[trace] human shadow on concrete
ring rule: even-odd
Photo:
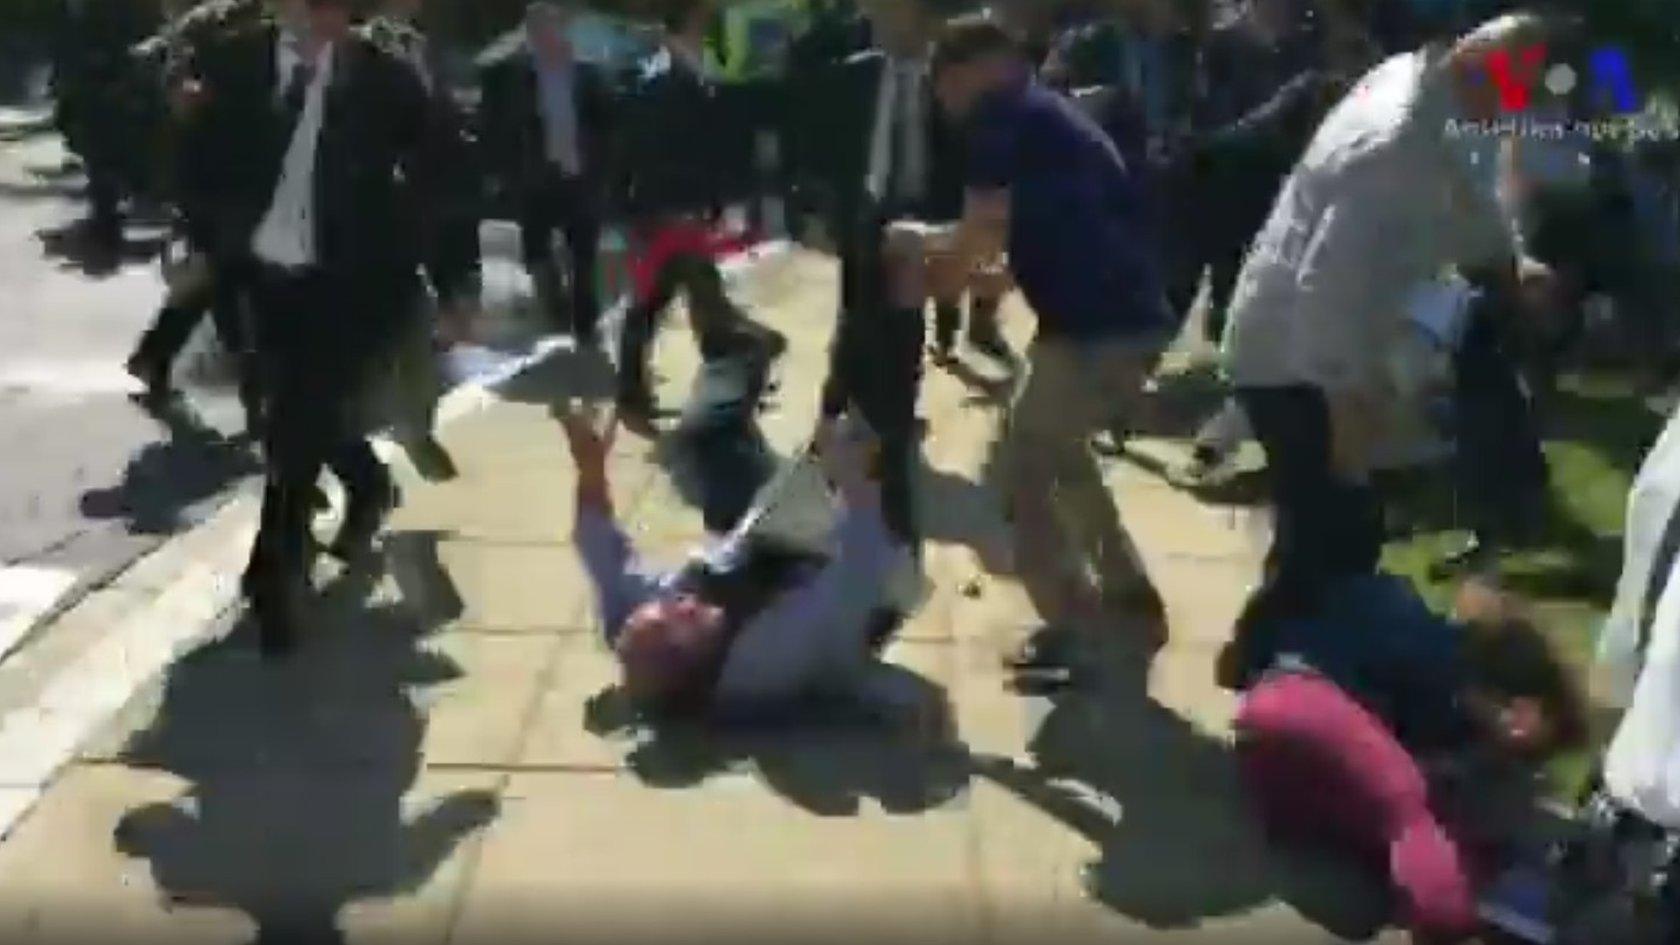
[[[1244,803],[1235,758],[1228,741],[1200,729],[1147,694],[1148,660],[1129,651],[1104,655],[1101,670],[1079,674],[1079,684],[1052,697],[1050,710],[1028,747],[1032,765],[992,755],[976,758],[976,773],[1085,837],[1101,850],[1099,859],[1087,865],[1082,877],[1086,894],[1102,905],[1156,930],[1183,930],[1250,912],[1281,898],[1307,919],[1346,939],[1364,940],[1384,926],[1388,906],[1381,889],[1322,861],[1271,850]]]
[[[92,519],[121,519],[131,535],[171,535],[188,526],[190,510],[223,493],[230,484],[261,471],[260,464],[248,445],[227,437],[206,422],[179,396],[162,400],[142,403],[148,413],[164,427],[165,438],[141,447],[125,467],[121,481],[114,487],[89,490],[81,495],[79,504],[82,514]]]
[[[400,609],[367,608],[360,594],[334,587],[320,601],[317,633],[287,662],[262,662],[246,626],[178,661],[167,679],[160,708],[148,727],[131,737],[120,759],[130,766],[163,770],[191,784],[177,801],[129,810],[114,830],[116,850],[149,863],[154,882],[170,900],[182,906],[238,909],[254,920],[261,945],[338,945],[346,940],[337,920],[342,908],[357,901],[402,895],[419,889],[466,838],[496,817],[500,803],[492,792],[459,790],[414,813],[402,802],[417,780],[425,722],[413,699],[415,690],[456,678],[461,670],[446,658],[418,649],[413,622]]]
[[[387,534],[384,540],[384,569],[394,582],[403,605],[414,620],[416,632],[424,634],[434,633],[460,618],[465,611],[465,603],[452,577],[441,561],[439,550],[441,543],[453,537],[451,533],[432,531],[403,531]]]
[[[970,770],[968,751],[956,736],[949,706],[940,687],[903,667],[886,665],[898,707],[915,707],[889,719],[848,706],[811,703],[783,711],[774,717],[667,721],[642,717],[616,685],[590,698],[585,710],[585,728],[597,737],[639,736],[639,742],[626,759],[631,772],[647,786],[670,791],[695,787],[715,777],[749,772],[777,795],[805,811],[822,817],[856,817],[869,798],[890,814],[916,814],[951,803],[965,792]]]
[[[584,350],[564,349],[523,371],[500,388],[500,396],[509,401],[553,407],[565,404],[571,400],[600,400],[612,397],[616,388],[616,377],[612,363],[601,349],[589,348]]]
[[[46,258],[59,262],[61,268],[76,271],[93,278],[104,278],[114,275],[122,266],[145,262],[156,257],[166,242],[163,237],[149,237],[145,239],[134,239],[124,235],[119,246],[111,246],[94,236],[92,222],[86,218],[67,224],[38,231],[36,237],[41,242]]]

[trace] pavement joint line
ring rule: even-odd
[[[212,639],[227,612],[238,603],[238,581],[255,531],[260,495],[248,484],[241,486],[202,523],[163,542],[50,619],[32,627],[27,636],[42,635],[63,624],[99,613],[101,600],[128,595],[146,602],[117,621],[43,684],[38,701],[0,716],[0,842],[9,837],[93,736],[182,655]],[[539,340],[526,355],[512,359],[487,377],[470,379],[445,396],[438,407],[439,429],[495,404],[498,390],[572,346],[568,340],[553,337]],[[719,264],[728,278],[737,279],[792,254],[792,242],[770,241]],[[378,438],[374,448],[385,456],[398,449],[388,438]],[[639,499],[652,497],[651,476],[647,476]],[[629,303],[621,299],[611,310],[619,319]],[[167,582],[145,577],[161,571],[173,575]]]
[[[546,636],[565,639],[595,634],[593,628],[582,626],[546,625],[534,625],[527,627],[484,627],[465,624],[447,627],[447,633],[471,636],[494,637],[503,637]]]

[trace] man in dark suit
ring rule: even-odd
[[[482,261],[479,233],[483,185],[477,145],[442,73],[433,45],[421,27],[422,0],[385,0],[379,13],[362,26],[362,32],[386,53],[411,67],[428,93],[428,149],[435,159],[427,162],[429,179],[409,182],[415,194],[422,235],[421,265],[436,301],[435,309],[425,297],[418,298],[390,360],[394,392],[393,429],[417,471],[429,481],[449,481],[459,474],[452,457],[434,435],[437,407],[444,389],[437,358],[439,320],[448,338],[463,339],[480,296]]]
[[[208,138],[207,109],[193,107],[181,84],[191,78],[183,72],[208,50],[274,19],[277,5],[263,0],[203,0],[167,24],[139,48],[157,58],[163,84],[174,95],[170,116],[172,193],[188,255],[180,266],[171,267],[167,297],[125,364],[127,371],[144,385],[146,402],[159,406],[177,395],[170,381],[173,366],[206,313],[212,317],[222,348],[234,359],[248,436],[255,438],[261,435],[262,409],[257,373],[251,358],[247,287],[250,267],[243,264],[249,247],[229,256],[217,243],[215,221],[220,213],[215,192],[205,186],[214,179],[215,151]]]
[[[350,416],[362,387],[411,314],[418,285],[419,235],[408,180],[426,180],[427,106],[425,91],[413,70],[350,29],[350,0],[293,0],[292,28],[267,24],[198,58],[190,71],[195,107],[204,109],[216,160],[205,162],[218,209],[217,240],[253,257],[257,347],[269,409],[265,448],[268,467],[261,522],[243,585],[256,614],[264,653],[283,653],[293,645],[296,619],[313,557],[310,522],[318,475],[329,463],[348,493],[345,520],[332,550],[348,560],[362,555],[395,502],[391,478]]]
[[[960,214],[962,193],[961,161],[956,137],[940,118],[927,71],[927,52],[937,24],[933,0],[881,0],[866,5],[880,48],[851,57],[831,73],[823,111],[833,116],[827,170],[835,200],[833,227],[840,248],[842,273],[839,319],[821,408],[826,421],[855,405],[881,440],[886,521],[900,540],[913,546],[918,538],[910,490],[917,435],[916,408],[926,327],[923,300],[914,302],[893,293],[886,230],[895,220],[950,221]]]
[[[487,69],[484,77],[483,136],[491,159],[516,202],[525,260],[543,306],[584,345],[595,342],[599,309],[596,274],[602,211],[610,174],[612,91],[596,65],[577,61],[568,34],[575,11],[571,2],[536,2],[527,9],[525,47]],[[570,275],[570,312],[561,314],[561,270],[551,248],[556,230],[564,235]]]

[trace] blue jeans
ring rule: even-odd
[[[749,509],[755,497],[774,474],[778,461],[757,423],[756,415],[765,388],[767,368],[763,360],[749,355],[732,355],[707,361],[693,386],[674,440],[677,463],[689,473],[686,479],[709,533],[727,533]]]

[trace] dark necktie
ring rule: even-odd
[[[889,144],[889,165],[887,197],[890,202],[901,203],[907,191],[908,163],[907,115],[908,99],[905,77],[901,71],[897,77],[891,109]]]
[[[290,80],[283,95],[283,105],[289,127],[295,128],[303,110],[308,89],[313,78],[314,67],[306,62],[300,62],[293,68]]]

